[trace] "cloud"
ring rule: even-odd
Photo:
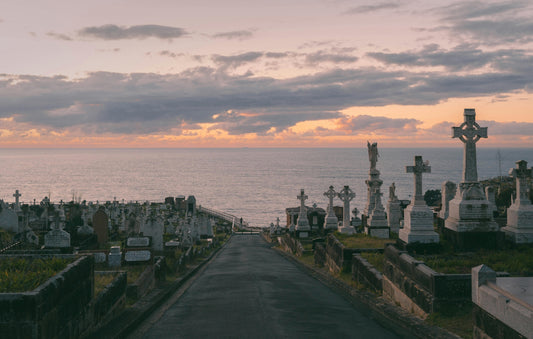
[[[469,38],[486,45],[490,45],[516,43],[528,43],[533,41],[533,19],[531,2],[523,1],[507,1],[486,3],[478,1],[468,1],[455,3],[451,5],[440,7],[433,11],[442,16],[441,21],[446,25],[440,28],[447,30],[455,37]]]
[[[168,50],[162,50],[164,51],[160,51],[158,54],[162,56],[167,56],[171,58],[176,58],[185,55],[182,53],[178,53],[172,52]]]
[[[310,53],[305,54],[305,62],[309,65],[316,65],[320,63],[328,62],[337,64],[342,63],[353,63],[359,60],[359,57],[348,54],[328,52],[324,50],[321,50],[316,52]]]
[[[364,14],[383,10],[390,9],[395,9],[401,6],[397,3],[393,2],[381,2],[383,3],[378,3],[371,5],[364,5],[353,7],[344,12],[343,14],[351,15],[358,14]]]
[[[236,30],[234,31],[224,32],[218,33],[211,35],[212,38],[217,39],[239,40],[243,40],[252,38],[254,34],[252,30]]]
[[[63,34],[52,32],[47,32],[46,35],[59,40],[70,41],[74,40],[69,36],[64,34]]]
[[[397,53],[371,52],[365,55],[388,65],[415,66],[433,67],[442,66],[448,70],[453,72],[477,69],[489,65],[501,70],[505,68],[508,70],[520,64],[522,65],[527,59],[532,57],[527,55],[527,51],[518,49],[504,49],[488,52],[482,50],[473,45],[459,45],[450,50],[443,50],[438,44],[425,45],[421,50],[414,50]]]
[[[224,68],[235,68],[243,65],[248,63],[256,61],[261,58],[265,54],[262,52],[255,52],[251,51],[253,52],[248,52],[236,55],[229,56],[217,55],[213,55],[211,58],[214,62]]]
[[[374,133],[379,132],[393,133],[404,132],[413,133],[417,131],[417,126],[423,123],[422,121],[414,119],[397,119],[379,116],[361,115],[356,116],[346,116],[338,120],[337,127],[341,130],[348,130],[351,134],[366,133]]]
[[[187,35],[188,34],[183,28],[157,25],[137,25],[128,27],[124,26],[119,26],[111,24],[106,24],[108,25],[98,26],[86,27],[78,31],[79,36],[107,40],[134,39],[143,39],[152,37],[162,39],[168,39],[179,38]]]
[[[477,122],[483,127],[488,127],[488,131],[490,135],[526,135],[530,136],[533,135],[533,123],[523,122],[507,122],[485,121],[482,120]]]

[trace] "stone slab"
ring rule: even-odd
[[[94,256],[95,263],[99,263],[106,262],[107,258],[106,253],[100,252],[97,252],[93,253],[93,258]]]
[[[496,282],[497,286],[507,291],[516,297],[526,302],[533,307],[533,277],[506,277],[504,278],[496,278]]]
[[[151,258],[151,252],[148,250],[130,250],[125,253],[125,261],[130,262],[134,262],[149,261]]]
[[[127,238],[127,247],[146,247],[150,246],[150,238],[146,237],[129,237],[131,238]]]

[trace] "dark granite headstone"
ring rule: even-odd
[[[107,243],[108,239],[108,216],[105,212],[102,206],[98,211],[94,213],[92,221],[93,221],[93,227],[94,231],[97,236],[98,242],[99,244],[103,244]]]

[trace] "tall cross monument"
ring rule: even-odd
[[[516,198],[514,202],[507,210],[507,226],[501,229],[505,232],[506,236],[516,243],[533,243],[533,206],[528,196],[528,190],[527,179],[532,177],[532,168],[527,169],[527,161],[522,160],[516,162],[516,166],[509,171],[509,175],[515,178],[516,182]]]
[[[406,173],[413,173],[414,179],[414,197],[410,204],[404,211],[404,227],[399,232],[399,238],[406,243],[435,243],[439,241],[439,235],[433,230],[433,212],[426,204],[424,198],[422,186],[422,177],[423,173],[431,173],[431,168],[428,162],[424,162],[422,156],[414,156],[414,166],[406,166]]]
[[[452,127],[452,138],[459,138],[464,144],[463,169],[463,182],[478,182],[476,150],[476,143],[482,138],[488,138],[487,127],[480,127],[478,123],[475,120],[475,109],[464,109],[464,122],[458,127]]]
[[[354,199],[356,195],[349,187],[350,186],[345,185],[344,187],[338,194],[339,199],[344,202],[343,211],[343,224],[339,231],[342,233],[347,233],[352,234],[356,231],[350,224],[350,202]]]
[[[15,196],[15,212],[21,212],[20,203],[19,199],[21,195],[17,189],[13,195],[14,198]]]
[[[328,191],[324,192],[324,196],[326,196],[329,200],[328,209],[324,224],[324,229],[327,230],[336,230],[338,227],[338,219],[333,209],[333,199],[337,196],[337,192],[335,192],[334,187],[330,186]]]
[[[415,194],[413,202],[418,205],[425,204],[424,195],[422,189],[422,173],[431,173],[431,168],[428,163],[424,163],[421,156],[415,156],[414,161],[414,166],[406,166],[406,173],[414,173],[414,192]]]
[[[308,196],[304,194],[304,189],[301,189],[301,193],[297,197],[297,199],[301,201],[300,207],[300,211],[298,217],[296,228],[297,231],[309,231],[310,229],[309,222],[307,216],[307,210],[305,206],[305,202],[308,198]]]

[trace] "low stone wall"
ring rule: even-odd
[[[296,239],[287,234],[284,235],[280,236],[279,235],[278,240],[283,249],[292,253],[298,256],[302,255],[304,251],[304,249],[301,243]]]
[[[88,314],[89,309],[88,305],[93,297],[94,273],[94,259],[90,256],[83,256],[70,264],[62,271],[31,292],[11,293],[0,293],[0,333],[11,338],[72,338],[79,337],[84,330],[83,326],[89,322],[83,320],[91,316]]]
[[[118,272],[118,273],[114,280],[101,292],[95,297],[92,307],[93,309],[93,319],[94,327],[98,327],[104,325],[125,307],[125,300],[127,284],[127,272]],[[95,271],[95,275],[104,274],[116,274],[116,272],[103,271],[101,272]]]
[[[317,266],[322,267],[326,264],[327,257],[327,253],[325,248],[324,243],[316,243],[314,247],[314,261]]]
[[[351,263],[353,254],[359,252],[359,249],[348,248],[343,245],[333,234],[329,234],[326,240],[326,265],[330,271],[334,273],[338,273],[342,271],[350,271],[352,265]]]
[[[362,284],[381,294],[383,290],[383,277],[381,272],[380,272],[364,258],[359,254],[353,254],[352,263],[352,280]]]
[[[433,270],[422,262],[415,259],[403,251],[399,250],[393,246],[387,246],[385,250],[385,258],[383,290],[384,295],[396,302],[406,302],[408,298],[414,305],[402,304],[410,310],[415,305],[426,314],[433,313],[450,306],[470,303],[471,297],[471,274],[442,274]]]
[[[135,282],[127,286],[127,290],[126,292],[128,297],[136,298],[137,299],[143,296],[150,290],[155,286],[155,271],[153,265],[148,265],[144,271],[143,271]]]

